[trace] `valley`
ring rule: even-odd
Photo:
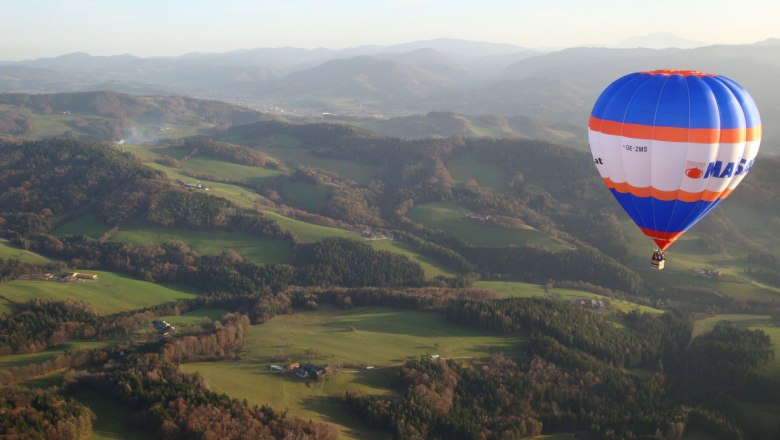
[[[55,109],[61,100],[75,110],[55,117],[17,108],[35,128],[0,143],[0,231],[0,383],[25,385],[30,393],[53,385],[57,396],[71,396],[97,414],[91,438],[143,438],[167,428],[187,437],[195,425],[276,430],[274,435],[305,432],[308,438],[383,438],[484,431],[535,438],[570,438],[589,420],[598,436],[619,425],[623,436],[647,433],[642,426],[657,425],[688,439],[717,432],[747,432],[756,439],[772,430],[771,423],[750,424],[744,420],[771,420],[780,405],[771,394],[778,385],[780,280],[777,276],[777,158],[761,157],[739,191],[670,249],[667,269],[659,273],[648,268],[651,244],[608,195],[581,146],[527,138],[392,136],[370,131],[371,124],[346,125],[269,117],[207,102],[106,94],[29,96],[26,102]],[[111,137],[49,138],[111,97],[118,99],[109,113],[139,116],[86,118],[82,134],[120,119],[119,132],[141,121],[148,105],[168,106],[161,116],[183,124],[153,141],[115,143]],[[297,362],[326,366],[328,373],[321,380],[300,380],[269,367]],[[32,274],[69,272],[97,274],[97,280],[66,283],[24,279]],[[479,400],[473,389],[526,411],[522,424],[495,401]],[[736,375],[735,386],[724,385],[723,374]],[[725,349],[735,365],[720,362]],[[156,321],[168,323],[175,330],[160,330]]]

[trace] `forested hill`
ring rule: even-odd
[[[90,370],[65,376],[61,393],[91,391],[115,399],[141,426],[168,438],[192,438],[202,427],[227,438],[246,429],[265,429],[268,438],[335,438],[335,433],[317,420],[336,423],[310,404],[312,393],[328,385],[322,400],[397,438],[508,438],[587,431],[591,438],[680,438],[690,429],[727,438],[772,438],[777,424],[754,425],[732,402],[758,405],[775,415],[780,388],[774,360],[780,286],[777,250],[778,160],[761,158],[738,192],[682,241],[662,274],[647,269],[649,245],[603,186],[587,152],[538,140],[453,138],[404,140],[342,125],[262,121],[153,145],[109,145],[62,138],[0,144],[0,252],[31,257],[21,249],[37,252],[38,263],[0,257],[0,384],[10,384],[69,368]],[[112,315],[99,314],[90,306],[114,299],[113,284],[144,283],[147,288],[187,288],[187,298],[173,305],[173,299],[124,307]],[[305,406],[307,423],[264,407],[251,407],[234,391],[223,387],[227,370],[257,395],[297,387],[290,407]],[[329,363],[331,380],[303,382],[269,371],[268,366],[299,361]],[[100,280],[60,283],[27,278],[80,270],[98,275]],[[709,329],[696,318],[710,316],[726,320],[749,319],[743,327]],[[350,392],[345,378],[373,383],[365,396]],[[62,354],[44,362],[12,364],[20,356],[44,356],[57,350]],[[253,346],[285,318],[281,336],[267,339],[272,348]],[[160,333],[151,320],[176,320],[177,333]],[[87,354],[63,349],[63,343],[103,345]],[[14,417],[3,430],[24,429],[24,418]],[[449,350],[454,340],[470,340],[473,348]],[[30,399],[20,391],[0,400]],[[356,364],[378,368],[352,370]],[[141,287],[129,296],[142,298]]]
[[[21,138],[32,138],[62,136],[93,141],[116,141],[125,140],[133,142],[153,141],[162,138],[181,136],[181,129],[193,134],[204,128],[222,127],[259,121],[265,118],[262,114],[245,108],[218,101],[168,96],[139,96],[103,91],[90,92],[39,94],[11,93],[0,94],[0,134]]]

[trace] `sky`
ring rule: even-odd
[[[306,48],[325,47],[335,49],[364,45],[385,45],[438,38],[454,38],[512,44],[532,48],[559,48],[577,46],[614,45],[628,38],[665,31],[687,39],[713,44],[743,44],[780,36],[780,2],[773,0],[622,0],[245,0],[0,0],[0,60],[22,60],[80,52],[98,55],[133,54],[139,56],[173,56],[191,52],[222,52],[246,48],[292,46]]]

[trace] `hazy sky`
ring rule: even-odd
[[[27,59],[81,51],[96,55],[130,53],[141,56],[181,54],[194,51],[217,52],[245,48],[286,46],[339,48],[369,44],[391,44],[444,37],[507,43],[533,48],[615,44],[627,38],[658,32],[669,32],[688,39],[712,43],[751,43],[771,37],[780,37],[780,3],[775,0],[622,0],[236,0],[0,0],[0,60]]]

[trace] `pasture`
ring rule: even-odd
[[[693,337],[699,336],[710,331],[720,324],[724,324],[747,328],[754,330],[763,330],[770,338],[774,348],[774,358],[766,370],[765,374],[775,377],[780,377],[780,326],[773,322],[770,315],[744,314],[717,314],[694,322],[693,331]]]
[[[522,353],[523,338],[495,336],[448,322],[442,314],[405,311],[383,308],[358,308],[343,311],[324,306],[320,311],[305,311],[279,316],[266,323],[247,330],[242,348],[244,353],[242,360],[186,364],[179,367],[185,371],[202,373],[214,389],[240,399],[246,398],[250,404],[268,404],[279,410],[289,409],[289,414],[335,424],[345,438],[386,438],[368,429],[333,399],[348,390],[369,394],[389,394],[389,368],[419,356],[437,354],[443,357],[480,357],[501,352],[508,356]],[[334,368],[334,372],[323,379],[307,384],[288,375],[272,372],[270,364],[283,364],[285,359],[327,364]],[[357,370],[345,366],[375,366],[370,370]]]
[[[269,156],[282,162],[290,169],[300,166],[322,169],[334,173],[363,185],[368,184],[373,178],[376,170],[374,166],[356,162],[313,155],[311,150],[300,146],[300,140],[288,136],[273,136],[249,146],[265,153]]]
[[[772,302],[780,300],[780,286],[774,286],[750,276],[746,271],[749,266],[747,262],[747,251],[740,245],[729,246],[722,252],[708,252],[702,248],[700,240],[704,232],[696,225],[669,248],[666,268],[662,271],[656,271],[649,268],[650,256],[655,246],[651,239],[642,234],[636,226],[625,218],[621,223],[624,230],[629,256],[620,261],[631,269],[636,271],[650,284],[661,287],[688,286],[706,287],[718,292],[720,296],[738,299],[743,301]],[[704,268],[712,268],[721,272],[720,279],[706,278],[695,272]],[[753,243],[770,246],[777,242],[777,238]]]
[[[546,293],[542,285],[520,282],[494,281],[478,281],[474,283],[474,287],[484,288],[494,290],[503,298],[512,297],[543,297],[555,299],[571,301],[577,298],[591,298],[601,300],[610,307],[625,313],[637,309],[641,312],[655,314],[663,313],[663,311],[655,308],[621,299],[613,298],[585,291],[563,288],[551,288]]]
[[[61,224],[53,231],[54,235],[60,236],[71,235],[84,235],[93,238],[101,238],[110,228],[92,214],[86,214]]]
[[[0,258],[5,259],[16,259],[28,263],[38,264],[45,263],[49,261],[47,258],[33,252],[18,248],[11,245],[7,239],[0,238]]]
[[[44,362],[68,351],[86,350],[90,349],[103,347],[109,345],[115,341],[107,341],[70,341],[64,344],[35,353],[10,355],[0,357],[0,370],[17,367],[22,367],[26,365]]]
[[[508,178],[507,173],[502,169],[494,164],[486,164],[478,160],[475,153],[469,153],[456,156],[449,159],[446,166],[455,183],[462,186],[470,179],[476,180],[480,187],[494,191],[500,191],[506,185]]]
[[[198,174],[215,176],[226,179],[239,180],[243,181],[249,184],[264,186],[269,184],[278,177],[283,175],[282,171],[274,169],[255,166],[250,166],[228,162],[215,158],[203,156],[199,156],[194,158],[181,161],[182,169],[188,169]]]
[[[265,199],[253,191],[242,186],[212,181],[205,181],[206,186],[210,188],[208,194],[224,198],[243,208],[252,208]],[[153,168],[163,171],[169,179],[173,180],[178,179],[192,183],[198,182],[198,180],[187,176],[179,169],[155,163],[148,163],[147,165]]]
[[[364,241],[376,250],[384,250],[403,255],[420,264],[424,271],[427,278],[432,278],[439,275],[451,275],[455,273],[441,263],[432,258],[420,254],[407,244],[402,242],[391,240],[364,240],[358,232],[338,228],[319,225],[298,220],[270,211],[266,211],[262,214],[273,219],[284,229],[292,233],[297,242],[316,242],[328,237],[337,237]]]
[[[244,233],[224,231],[200,231],[175,227],[164,227],[147,225],[140,223],[132,223],[122,227],[110,240],[137,245],[143,245],[158,244],[164,242],[180,242],[185,243],[198,253],[204,255],[217,255],[231,249],[250,261],[260,264],[273,263],[289,263],[292,259],[293,251],[290,243],[283,239],[252,236]]]
[[[555,250],[567,249],[565,245],[528,226],[522,228],[508,229],[492,223],[488,220],[468,217],[462,207],[454,202],[434,202],[417,205],[407,213],[410,219],[436,230],[441,230],[459,239],[476,246],[483,247],[496,247],[533,245]]]
[[[278,186],[278,191],[283,198],[304,209],[312,212],[316,212],[318,208],[325,202],[329,192],[328,188],[312,184],[301,180],[289,179],[283,179]]]
[[[158,319],[163,320],[175,326],[194,325],[199,325],[205,318],[213,321],[221,319],[223,315],[230,312],[231,310],[215,308],[203,308],[182,315],[174,316],[165,316],[157,318]]]
[[[17,303],[27,301],[38,298],[62,301],[69,299],[81,300],[93,307],[98,314],[105,315],[117,312],[137,309],[149,306],[185,299],[194,298],[197,293],[191,289],[181,286],[174,286],[158,284],[140,280],[122,274],[102,271],[85,271],[99,276],[97,281],[86,281],[64,282],[33,280],[16,280],[3,283],[3,296],[6,300]]]
[[[131,409],[121,404],[111,397],[92,390],[82,389],[72,395],[75,399],[92,410],[97,417],[93,423],[93,433],[86,440],[141,440],[154,437],[154,433],[141,430],[133,422],[133,413]]]

